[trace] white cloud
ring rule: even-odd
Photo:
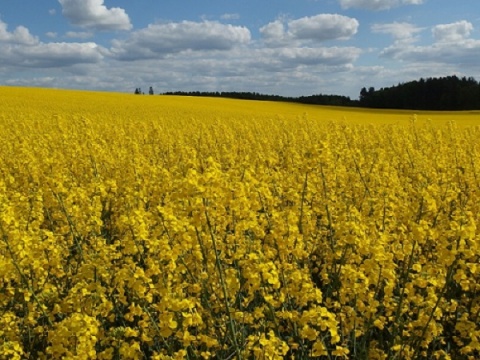
[[[478,59],[480,40],[473,39],[473,25],[466,21],[438,25],[428,29],[406,22],[377,23],[370,26],[371,33],[388,35],[393,38],[390,45],[381,52],[376,66],[358,66],[357,59],[369,50],[343,44],[338,40],[350,39],[357,33],[359,25],[355,18],[334,14],[320,14],[297,19],[279,18],[260,28],[261,39],[253,39],[248,28],[216,21],[191,21],[158,23],[117,36],[110,49],[82,40],[93,35],[100,22],[65,33],[47,33],[48,37],[63,38],[65,42],[42,42],[25,27],[7,29],[7,24],[0,21],[0,79],[3,83],[22,84],[38,84],[44,86],[103,89],[132,92],[137,87],[144,89],[153,86],[156,93],[170,90],[239,91],[251,91],[296,96],[301,94],[332,93],[356,96],[362,86],[387,86],[414,78],[465,72],[470,76],[480,74]],[[376,9],[386,6],[398,6],[407,2],[390,1],[364,2]],[[220,18],[234,20],[237,14],[225,14]],[[365,58],[372,58],[379,49],[371,49]],[[433,38],[422,38],[431,31]],[[92,2],[86,1],[84,6],[89,8]],[[33,74],[25,68],[34,68]],[[374,46],[374,38],[368,46]],[[361,59],[364,65],[368,59]]]
[[[347,39],[354,35],[357,31],[359,24],[356,19],[341,15],[335,14],[320,14],[315,16],[302,18],[290,21],[288,25],[289,30],[295,39],[308,39],[321,41],[335,39]]]
[[[259,48],[254,44],[251,46],[235,47],[227,51],[194,51],[177,53],[164,57],[133,61],[106,61],[101,64],[102,69],[92,75],[98,76],[98,81],[103,80],[107,82],[109,78],[115,79],[116,88],[131,92],[137,87],[147,88],[152,85],[157,92],[180,90],[189,91],[255,91],[288,95],[316,93],[320,92],[329,93],[342,90],[325,85],[329,79],[335,79],[335,87],[349,86],[354,81],[338,83],[338,75],[350,72],[353,63],[361,53],[360,49],[352,47],[290,48]]]
[[[166,56],[168,54],[178,53],[184,51],[221,50],[229,50],[236,46],[249,43],[251,36],[250,32],[246,27],[240,26],[227,25],[211,21],[196,22],[188,21],[184,21],[179,23],[156,24],[150,25],[146,28],[134,32],[125,40],[115,40],[111,50],[113,55],[119,59],[128,60],[155,58]]]
[[[31,46],[12,45],[3,47],[0,57],[4,63],[17,67],[48,68],[54,67],[55,68],[70,66],[77,64],[88,63],[95,63],[100,61],[103,57],[101,49],[94,43],[59,43],[54,42],[50,43],[41,43]]]
[[[390,46],[384,49],[380,55],[384,57],[399,60],[409,64],[456,65],[463,68],[475,69],[479,70],[478,57],[480,50],[480,40],[468,38],[473,30],[473,25],[467,21],[460,21],[454,23],[437,25],[432,28],[432,32],[435,42],[428,45],[417,45],[410,43],[400,41],[396,41]]]
[[[80,32],[68,31],[65,35],[66,38],[72,38],[85,39],[93,37],[95,35],[91,32]]]
[[[314,48],[308,48],[303,47],[299,48],[283,48],[272,51],[265,50],[264,54],[273,59],[279,59],[282,63],[290,66],[311,65],[320,65],[335,66],[349,64],[355,61],[360,54],[361,50],[354,47],[336,47]]]
[[[478,59],[478,55],[480,52],[480,40],[468,39],[460,42],[438,42],[432,45],[420,46],[400,46],[396,44],[387,48],[382,52],[382,56],[396,59],[408,62],[421,63],[452,64],[465,67],[475,68],[479,68]]]
[[[340,5],[345,9],[352,8],[361,8],[369,10],[385,10],[402,5],[418,5],[422,4],[425,0],[339,0]]]
[[[388,34],[394,37],[395,39],[400,40],[410,39],[414,37],[418,33],[422,31],[423,29],[412,24],[404,22],[392,22],[394,23],[377,24],[373,24],[371,27],[372,32],[377,33],[381,33]]]
[[[464,20],[458,22],[447,24],[443,24],[437,25],[432,29],[432,33],[436,41],[441,42],[455,42],[463,40],[467,38],[473,30],[473,25],[469,22]]]
[[[285,31],[285,26],[283,21],[279,20],[275,20],[260,28],[259,30],[262,36],[269,46],[276,46],[287,45],[288,41],[287,35]]]
[[[35,76],[30,77],[31,83],[47,86],[74,88],[89,88],[132,91],[137,87],[147,88],[153,85],[156,91],[179,90],[232,91],[255,91],[288,95],[316,93],[329,93],[337,91],[328,85],[332,78],[336,78],[350,72],[362,50],[355,47],[319,46],[317,42],[326,39],[324,35],[318,36],[317,31],[325,31],[332,40],[349,36],[356,31],[356,19],[328,17],[323,18],[324,24],[318,25],[322,18],[316,17],[287,21],[279,21],[270,27],[270,37],[291,37],[284,47],[267,48],[262,41],[252,41],[250,31],[245,27],[219,23],[214,21],[163,23],[154,24],[132,32],[124,38],[118,37],[108,50],[92,42],[57,42],[45,43],[38,41],[31,45],[22,45],[13,41],[14,31],[8,32],[5,25],[0,27],[2,36],[11,42],[0,43],[0,73],[9,73],[8,80],[13,84],[23,84],[28,81],[19,68],[35,68]],[[64,36],[86,37],[88,32],[68,32]],[[22,38],[20,29],[17,33],[18,40]],[[279,29],[276,34],[273,30],[276,25]]]
[[[56,9],[51,9],[48,11],[50,15],[55,15],[56,13]]]
[[[45,35],[50,38],[52,38],[52,39],[57,37],[59,35],[55,32],[47,32]]]
[[[98,30],[129,30],[133,28],[128,15],[124,9],[116,7],[108,9],[104,4],[104,0],[58,0],[63,9],[62,11],[63,15],[67,17],[72,24],[87,28]]]
[[[341,15],[335,14],[319,14],[317,15],[288,21],[276,20],[260,28],[260,32],[267,44],[275,46],[284,45],[291,41],[316,41],[339,40],[347,39],[356,34],[359,24],[356,19]]]
[[[32,45],[38,43],[38,38],[30,34],[29,30],[23,26],[18,26],[13,32],[9,32],[7,24],[0,20],[0,42],[12,43],[26,45]]]
[[[15,67],[36,67],[41,68],[70,66],[75,64],[84,63],[92,63],[100,61],[103,58],[105,51],[95,43],[56,43],[58,42],[46,43],[40,42],[38,38],[31,35],[28,29],[22,26],[18,26],[13,32],[9,32],[7,28],[7,24],[0,20],[0,59],[4,66],[7,65]],[[50,36],[54,36],[53,32]]]
[[[357,23],[355,19],[344,17],[329,16],[323,17],[302,18],[300,22],[277,20],[262,28],[263,36],[277,39],[290,38],[282,47],[265,47],[263,41],[252,41],[250,31],[245,27],[221,24],[213,21],[169,23],[154,24],[133,32],[124,40],[118,39],[113,42],[110,52],[113,59],[106,60],[102,65],[104,69],[98,73],[99,79],[122,78],[117,82],[128,91],[132,91],[137,87],[147,88],[152,85],[156,91],[178,90],[191,91],[195,90],[210,91],[253,91],[291,95],[302,91],[303,94],[336,91],[327,89],[326,84],[329,78],[351,71],[353,64],[361,54],[361,49],[355,47],[319,46],[317,42],[325,39],[325,34],[318,35],[316,31],[328,33],[328,38],[337,39],[344,38],[356,32]],[[288,25],[288,35],[285,29]]]

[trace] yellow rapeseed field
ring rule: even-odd
[[[222,99],[156,96],[0,87],[0,359],[283,359],[479,359],[480,355],[480,144],[480,113],[422,113],[363,110]]]

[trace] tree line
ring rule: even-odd
[[[136,88],[134,92],[135,95],[143,95],[145,94],[142,90],[141,88]],[[148,92],[150,96],[151,95],[154,95],[154,92],[153,87],[150,87]]]
[[[358,106],[358,100],[352,100],[350,97],[337,95],[327,95],[321,94],[308,96],[292,97],[277,95],[262,94],[255,92],[215,92],[193,91],[188,92],[182,91],[176,91],[172,92],[166,92],[162,94],[167,95],[192,96],[219,97],[250,100],[272,101],[295,102],[300,103],[321,105],[344,106]]]
[[[372,86],[368,90],[364,88],[361,89],[359,102],[361,107],[403,109],[426,110],[473,110],[480,109],[480,83],[476,81],[473,77],[465,78],[467,77],[447,76],[449,77],[423,79],[399,84],[396,86],[375,90]]]
[[[295,97],[289,97],[277,95],[269,95],[256,92],[214,92],[194,91],[186,92],[182,91],[168,92],[162,94],[167,95],[219,97],[241,99],[271,101],[281,101],[320,105],[399,109],[420,110],[480,110],[480,84],[472,77],[460,77],[455,76],[422,79],[399,84],[395,86],[383,88],[377,90],[373,87],[361,88],[359,99],[352,99],[348,96],[319,94],[315,95]]]

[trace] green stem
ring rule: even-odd
[[[54,327],[48,315],[43,308],[43,306],[36,295],[32,287],[29,283],[28,280],[21,270],[19,266],[14,253],[9,243],[8,238],[6,235],[1,236],[7,247],[7,249],[12,259],[14,267],[15,267],[21,278],[24,284],[27,288],[34,300],[37,304],[42,314],[50,327]],[[0,228],[0,229],[3,233],[3,228]]]
[[[209,215],[207,209],[207,200],[203,197],[203,203],[205,207],[205,213],[207,224],[211,238],[215,254],[215,258],[217,269],[219,273],[220,280],[225,301],[225,306],[227,314],[229,321],[229,329],[235,349],[236,356],[240,360],[242,359],[242,355],[236,339],[236,332],[233,319],[230,310],[229,302],[228,298],[228,294],[222,265],[219,257],[215,234],[214,235]]]

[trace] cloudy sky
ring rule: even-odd
[[[291,96],[318,94],[338,94],[357,98],[361,87],[383,87],[424,77],[453,75],[480,78],[480,13],[477,0],[164,0],[0,0],[0,85],[19,85],[133,92],[137,86],[145,90],[152,85],[156,92],[175,91],[250,91]]]

